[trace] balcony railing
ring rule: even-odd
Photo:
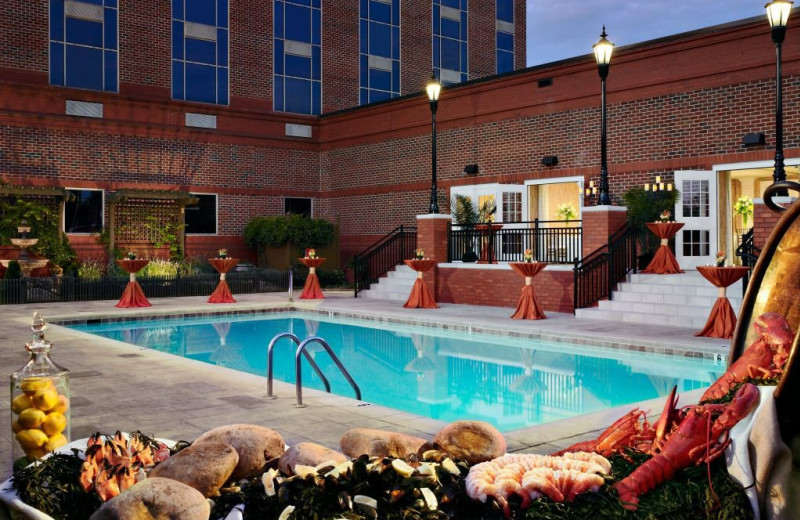
[[[581,257],[582,239],[581,220],[563,221],[553,221],[535,220],[523,222],[467,225],[451,225],[448,243],[448,261],[515,262],[523,262],[525,250],[530,249],[535,260],[555,264],[571,264]]]

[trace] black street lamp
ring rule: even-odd
[[[605,26],[603,27],[601,38],[593,47],[593,49],[598,66],[598,70],[601,81],[601,157],[600,188],[598,205],[611,205],[609,191],[607,164],[606,110],[606,80],[610,65],[610,61],[614,46],[611,42],[606,39]]]
[[[430,102],[430,106],[432,114],[432,173],[431,192],[429,213],[434,214],[439,213],[437,197],[437,167],[436,132],[436,113],[438,106],[438,100],[441,89],[441,85],[437,80],[434,73],[426,86],[427,94]]]
[[[767,16],[771,29],[772,40],[776,48],[776,68],[777,72],[776,85],[776,108],[775,112],[776,134],[776,144],[773,177],[773,183],[785,181],[786,177],[784,166],[783,139],[782,94],[782,74],[781,70],[782,58],[782,46],[785,36],[788,19],[791,12],[793,1],[787,0],[773,0],[765,5]],[[787,190],[783,189],[776,192],[776,196],[788,196]]]

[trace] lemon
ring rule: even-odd
[[[36,393],[36,391],[47,388],[53,386],[52,380],[48,378],[40,378],[28,378],[22,381],[20,385],[21,390],[28,395],[32,395]]]
[[[59,403],[59,395],[57,391],[54,387],[48,387],[48,388],[37,390],[32,399],[34,406],[40,410],[47,411],[52,409],[55,405]]]
[[[58,403],[52,408],[51,412],[58,412],[64,414],[69,408],[69,399],[65,395],[61,394],[58,397]]]
[[[25,428],[21,426],[17,420],[13,420],[15,421],[12,421],[12,430],[14,434],[18,433],[24,429]]]
[[[48,442],[48,436],[43,431],[36,429],[25,429],[16,434],[16,439],[28,455],[31,450],[43,447]]]
[[[44,447],[45,450],[50,451],[54,451],[59,448],[67,444],[69,440],[62,434],[60,433],[50,437]]]
[[[33,407],[33,403],[31,397],[26,394],[21,394],[12,400],[12,411],[17,414],[19,414],[25,409]]]
[[[44,412],[35,408],[28,408],[19,413],[18,421],[21,426],[25,428],[37,428],[44,422],[46,415]]]
[[[44,457],[49,452],[43,448],[34,448],[25,452],[28,458],[33,461],[38,460]]]
[[[47,414],[40,428],[49,436],[54,436],[61,433],[66,427],[67,422],[66,418],[62,413],[56,412],[52,412]]]

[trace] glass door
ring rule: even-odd
[[[675,178],[676,187],[680,192],[680,197],[676,203],[674,214],[676,221],[684,223],[684,227],[679,231],[675,238],[675,252],[678,263],[685,270],[714,263],[718,245],[717,204],[717,182],[713,171],[675,171]]]

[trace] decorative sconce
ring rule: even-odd
[[[661,176],[655,176],[655,183],[651,184],[647,183],[644,184],[644,191],[651,191],[655,192],[662,191],[673,191],[673,184],[670,183],[666,184],[661,182]]]
[[[587,197],[589,197],[597,195],[597,188],[594,184],[594,181],[589,181],[589,186],[584,190]]]

